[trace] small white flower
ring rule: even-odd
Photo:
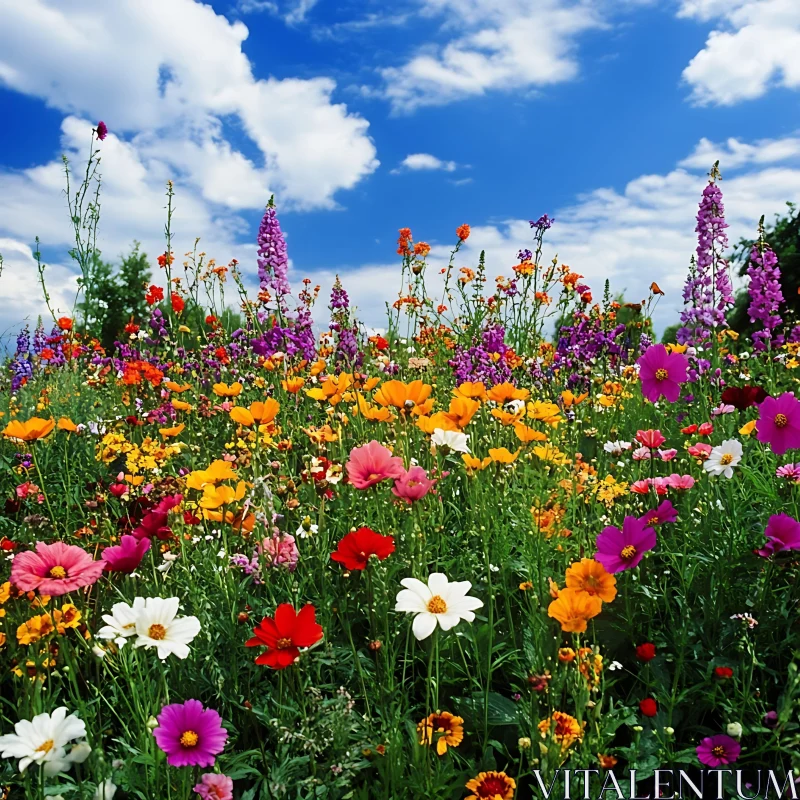
[[[172,653],[182,660],[190,654],[188,645],[196,636],[201,628],[199,620],[192,616],[177,618],[179,599],[175,597],[169,598],[152,597],[145,599],[145,606],[136,619],[137,641],[134,643],[136,647],[157,648],[158,658],[165,659]]]
[[[144,598],[136,597],[132,607],[124,602],[113,604],[111,615],[103,615],[102,618],[107,624],[97,632],[98,639],[113,640],[121,648],[125,645],[126,639],[136,633],[136,621],[139,615],[144,608],[145,604]]]
[[[467,594],[473,585],[468,581],[449,582],[447,576],[442,573],[431,573],[426,584],[415,578],[402,579],[401,583],[405,588],[399,592],[396,598],[395,611],[415,614],[412,629],[417,640],[423,640],[432,634],[438,624],[445,632],[454,627],[463,619],[471,623],[475,617],[474,610],[483,607],[482,601]]]
[[[719,446],[713,448],[708,458],[703,464],[704,468],[709,474],[717,476],[723,476],[728,479],[732,478],[733,474],[733,467],[737,466],[741,461],[743,450],[741,442],[734,439],[724,440]]]
[[[623,668],[623,666],[620,662],[616,661],[614,661],[609,665],[608,669],[611,671],[615,671]]]
[[[104,781],[103,783],[99,784],[93,796],[93,800],[113,800],[117,787],[110,778]]]
[[[97,645],[92,646],[92,651],[95,656],[96,657],[101,660],[106,656],[107,652],[106,650],[102,648]],[[124,638],[123,641],[124,643]]]
[[[632,447],[632,443],[624,441],[607,441],[603,446],[604,451],[615,456],[620,455],[623,451],[628,450]]]
[[[521,413],[525,408],[525,401],[520,399],[512,399],[507,402],[504,407],[507,412],[515,415]]]
[[[446,431],[440,428],[436,428],[431,438],[431,443],[439,447],[445,447],[453,451],[470,454],[468,443],[468,435],[458,431]]]
[[[726,728],[726,733],[733,738],[738,739],[742,736],[743,730],[743,726],[738,722],[734,722],[728,724]]]
[[[306,516],[296,530],[296,536],[303,539],[308,538],[317,534],[319,529],[317,525],[312,523],[310,517]]]

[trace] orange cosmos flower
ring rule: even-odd
[[[471,474],[476,471],[481,471],[487,467],[492,461],[491,456],[488,456],[482,460],[469,454],[462,454],[462,459],[464,462],[468,473]]]
[[[535,401],[528,404],[527,409],[527,414],[529,418],[542,421],[555,428],[562,421],[560,410],[556,404],[540,401]]]
[[[380,408],[370,404],[361,394],[357,394],[357,408],[353,409],[354,413],[360,413],[366,419],[370,421],[383,422],[393,421],[396,417],[388,408],[384,407]]]
[[[281,385],[284,390],[295,395],[305,384],[305,379],[301,377],[290,377],[281,381]]]
[[[193,407],[189,403],[175,399],[171,399],[170,402],[173,408],[180,411],[191,411]]]
[[[464,719],[447,712],[437,712],[430,715],[418,723],[417,730],[420,745],[432,745],[436,734],[436,750],[438,755],[444,755],[448,747],[458,747],[464,738],[463,725]]]
[[[205,485],[203,491],[203,496],[198,503],[201,508],[214,510],[219,508],[224,505],[229,505],[234,502],[243,499],[246,491],[247,485],[245,481],[239,481],[235,489],[232,487],[225,485],[216,486],[210,483]]]
[[[403,413],[411,412],[419,415],[428,413],[434,401],[427,402],[432,390],[431,386],[418,379],[407,384],[397,380],[391,380],[381,385],[374,395],[376,402],[383,406],[392,406],[397,408]]]
[[[222,397],[236,397],[242,392],[243,388],[242,384],[238,382],[229,385],[223,382],[213,384],[213,390],[216,395]]]
[[[607,572],[602,564],[592,559],[583,558],[580,562],[573,563],[566,571],[566,587],[595,596],[604,602],[612,602],[617,594],[615,577]]]
[[[600,598],[572,588],[560,590],[558,598],[552,601],[548,608],[548,616],[554,618],[560,622],[564,632],[582,633],[586,631],[588,620],[598,615],[602,609],[602,602]]]
[[[37,417],[33,417],[24,422],[17,420],[12,420],[2,432],[5,437],[23,441],[34,441],[45,437],[55,428],[55,422],[52,418],[47,420]]]
[[[77,426],[70,418],[66,417],[61,417],[58,421],[57,425],[57,429],[69,432],[77,432]]]
[[[514,426],[514,430],[517,437],[521,442],[525,444],[536,441],[547,441],[547,435],[531,428],[520,422],[517,422]]]
[[[465,223],[459,226],[456,230],[456,234],[460,241],[465,241],[469,238],[470,234],[470,225]]]
[[[60,329],[66,331],[71,331],[73,326],[73,322],[71,318],[67,317],[62,317],[57,320],[57,324]]]
[[[504,382],[491,388],[487,393],[489,399],[499,404],[503,404],[511,400],[527,400],[530,395],[529,389],[519,388],[508,382]]]
[[[167,380],[164,385],[169,391],[176,393],[183,393],[191,388],[190,384],[181,385],[173,381]]]
[[[166,438],[178,436],[185,428],[185,423],[179,423],[178,425],[171,427],[163,428],[159,428],[159,432],[162,436]]]
[[[457,388],[453,390],[454,395],[462,397],[484,401],[487,399],[487,395],[486,388],[483,382],[462,382]]]
[[[537,726],[543,738],[547,738],[548,734],[552,734],[553,740],[561,745],[562,751],[567,749],[574,743],[582,738],[585,722],[579,723],[577,719],[563,712],[555,711],[550,717],[539,722]]]
[[[564,406],[568,408],[574,405],[577,405],[584,401],[588,396],[588,391],[575,396],[570,390],[565,390],[560,395]]]
[[[229,411],[232,420],[247,427],[251,427],[254,425],[268,425],[272,423],[280,410],[280,404],[273,398],[267,398],[265,402],[257,401],[251,404],[249,409],[242,407],[236,406]]]
[[[429,435],[433,434],[437,428],[447,431],[458,431],[459,427],[452,417],[444,412],[438,412],[430,416],[419,416],[416,422],[417,426],[425,433]]]
[[[312,442],[319,444],[326,442],[330,443],[338,440],[339,436],[332,429],[329,424],[318,428],[311,427],[302,429]]]
[[[466,427],[480,407],[479,401],[466,397],[456,396],[451,400],[449,408],[445,415],[451,419],[458,429],[462,429]]]
[[[467,782],[465,787],[472,792],[465,800],[512,800],[516,786],[515,781],[503,772],[489,771],[479,773],[476,777]]]
[[[489,455],[494,462],[502,464],[510,464],[516,460],[520,451],[518,450],[512,453],[505,447],[498,448],[489,448]]]

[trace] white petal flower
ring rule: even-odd
[[[468,435],[458,431],[446,431],[436,427],[430,441],[438,447],[446,447],[453,451],[470,454],[468,443]]]
[[[412,630],[417,640],[423,640],[432,634],[438,624],[441,629],[446,631],[456,626],[462,619],[472,623],[475,617],[474,611],[483,606],[482,601],[467,594],[471,588],[470,581],[450,582],[444,573],[431,573],[426,584],[415,578],[402,579],[401,583],[405,588],[399,592],[396,598],[395,611],[415,614]]]
[[[137,596],[134,600],[133,606],[123,602],[113,604],[111,615],[103,615],[102,619],[108,624],[97,632],[97,637],[106,640],[114,640],[118,647],[123,647],[126,642],[126,638],[136,634],[136,620],[145,607],[145,599]]]
[[[717,476],[724,475],[725,478],[730,479],[733,475],[733,467],[737,466],[741,461],[743,450],[742,444],[737,439],[724,440],[719,446],[713,448],[707,460],[704,462],[703,467],[709,474]]]
[[[165,659],[172,653],[182,660],[190,654],[188,645],[200,631],[200,623],[196,617],[176,617],[180,599],[155,597],[145,599],[145,607],[136,618],[136,647],[156,648],[160,659]]]
[[[113,800],[117,787],[110,778],[98,785],[93,797],[93,800]]]

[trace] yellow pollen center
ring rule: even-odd
[[[725,750],[723,746],[719,745],[712,748],[712,754],[717,757],[721,757],[725,755]]]
[[[36,752],[40,752],[49,753],[53,749],[54,745],[54,740],[50,739],[42,744],[36,748]]]
[[[427,607],[428,611],[433,614],[444,614],[447,610],[447,605],[444,599],[438,595],[434,595],[428,602]]]
[[[380,480],[381,476],[376,473],[371,473],[368,478],[369,481],[378,480]]]
[[[655,377],[657,381],[662,381],[668,378],[668,372],[665,368],[660,368],[655,371]]]
[[[585,580],[585,585],[591,588],[595,588],[600,584],[595,576],[589,575]]]
[[[289,648],[292,646],[292,642],[291,638],[285,637],[277,640],[276,645],[276,649],[281,650]]]
[[[621,550],[620,557],[625,560],[631,560],[635,556],[637,552],[636,548],[632,545],[627,545]]]
[[[199,740],[199,735],[195,732],[191,730],[186,730],[188,731],[183,732],[180,738],[180,744],[184,747],[193,747],[197,745]]]
[[[49,573],[49,577],[56,579],[63,579],[67,577],[67,572],[65,568],[61,566],[57,565],[50,569]]]
[[[730,464],[733,460],[733,455],[726,453],[721,456],[720,460],[720,464],[725,466]]]
[[[775,416],[774,421],[775,426],[779,428],[783,428],[787,426],[788,422],[788,418],[784,414],[780,413]]]
[[[166,629],[163,625],[159,624],[154,624],[149,627],[148,631],[148,635],[150,639],[157,640],[161,640],[165,639],[167,633]]]

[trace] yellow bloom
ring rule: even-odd
[[[463,382],[452,392],[458,397],[462,397],[477,400],[484,401],[488,399],[486,388],[483,382]]]
[[[505,447],[498,448],[490,448],[488,452],[490,457],[494,462],[502,464],[509,464],[516,460],[520,451],[518,450],[512,453]]]
[[[419,744],[431,746],[436,735],[436,748],[438,756],[444,755],[449,747],[458,747],[463,740],[464,735],[463,728],[463,718],[455,716],[448,712],[437,712],[420,721],[417,726]]]
[[[582,633],[586,631],[588,620],[598,615],[602,609],[602,602],[600,598],[572,588],[567,588],[559,591],[558,597],[549,604],[548,611],[548,616],[554,618],[560,622],[564,632]]]
[[[469,454],[462,454],[462,460],[464,461],[468,474],[471,474],[477,471],[481,471],[487,467],[492,462],[492,458],[488,456],[482,460]]]
[[[213,385],[213,391],[217,396],[224,397],[235,397],[242,393],[243,387],[241,383],[237,382],[230,385],[222,382]]]
[[[180,411],[191,411],[193,407],[189,403],[171,398],[170,402],[173,408]]]
[[[162,436],[166,438],[178,436],[185,428],[185,423],[180,423],[176,426],[165,428],[159,428],[159,432]]]
[[[213,462],[206,470],[197,470],[190,473],[187,477],[186,488],[195,489],[203,489],[208,484],[215,484],[224,480],[235,479],[237,476],[230,462],[219,459]]]
[[[520,441],[526,444],[535,441],[547,441],[547,435],[541,432],[527,426],[520,422],[514,424],[515,434]]]
[[[59,634],[63,635],[67,629],[74,629],[79,626],[82,615],[75,605],[68,603],[63,605],[61,609],[55,609],[53,612],[53,619]]]
[[[527,404],[527,413],[529,418],[542,421],[553,427],[557,427],[562,420],[561,413],[557,405],[553,403],[541,401],[534,401]]]
[[[239,481],[235,489],[227,485],[216,486],[212,484],[205,485],[203,492],[203,496],[198,503],[200,507],[206,509],[217,509],[224,505],[228,505],[243,498],[247,489],[247,485],[245,481]]]
[[[552,445],[546,445],[544,446],[538,446],[533,448],[533,452],[542,460],[551,462],[555,464],[566,464],[569,460],[565,454]]]
[[[164,385],[168,390],[174,393],[183,393],[191,388],[190,384],[185,384],[181,385],[175,382],[170,380],[165,382]]]
[[[51,616],[48,613],[43,615],[35,616],[20,625],[17,629],[16,634],[19,645],[27,645],[37,642],[55,630]]]
[[[749,436],[756,427],[757,420],[751,420],[741,427],[738,432],[744,436]]]
[[[55,428],[55,420],[51,419],[44,419],[37,417],[33,417],[24,422],[17,420],[12,420],[2,432],[5,437],[23,441],[34,441],[45,437]]]
[[[297,393],[305,385],[305,379],[301,377],[290,377],[281,381],[281,385],[284,390],[290,393]]]
[[[567,749],[574,743],[582,738],[585,722],[579,723],[574,717],[559,711],[554,711],[550,717],[539,722],[537,726],[543,738],[547,738],[548,734],[552,735],[553,740],[561,745],[562,751]]]

